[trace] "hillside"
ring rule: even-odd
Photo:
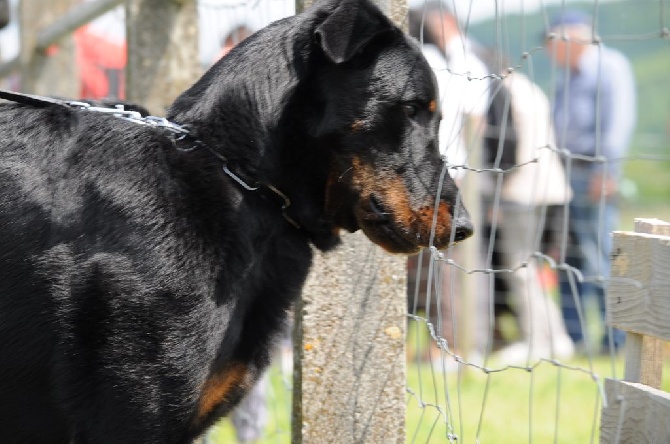
[[[670,197],[670,40],[667,35],[661,38],[661,28],[670,28],[670,1],[630,1],[600,3],[590,2],[570,4],[570,8],[576,8],[596,16],[598,33],[605,44],[620,50],[629,57],[634,68],[637,83],[638,101],[638,123],[631,149],[632,154],[657,156],[659,161],[630,161],[625,166],[626,174],[637,186],[640,198],[646,201],[667,201]],[[495,48],[507,56],[511,64],[530,76],[549,94],[553,77],[556,73],[542,47],[543,37],[549,18],[561,10],[558,6],[546,8],[534,14],[518,15],[506,15],[498,20],[490,20],[471,25],[467,31],[471,38],[488,47]],[[529,53],[526,58],[522,57],[524,53]]]
[[[598,4],[597,19],[598,33],[607,45],[617,48],[627,55],[633,64],[638,84],[638,135],[648,142],[665,134],[665,146],[670,146],[667,136],[666,127],[670,117],[670,40],[660,38],[661,23],[670,28],[670,4],[663,9],[665,19],[661,20],[659,2],[645,1],[623,1]],[[489,47],[495,48],[508,56],[512,65],[522,65],[520,69],[527,74],[531,74],[537,83],[546,91],[550,89],[552,74],[551,64],[542,47],[542,38],[548,19],[561,10],[560,6],[548,8],[535,14],[517,15],[507,15],[497,20],[484,21],[470,26],[468,30],[470,37]],[[594,2],[575,3],[574,7],[589,13],[594,14]],[[521,57],[526,51],[531,55],[525,60]]]

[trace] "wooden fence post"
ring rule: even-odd
[[[128,53],[128,60],[126,74],[126,88],[128,100],[143,104],[153,115],[164,115],[166,107],[182,92],[192,85],[201,73],[198,52],[197,0],[126,0],[126,18]]]
[[[36,51],[39,32],[54,22],[60,17],[77,5],[82,0],[51,0],[47,3],[43,0],[22,0],[19,4],[19,28],[21,46],[19,55],[21,78],[21,89],[26,92],[42,95],[52,95],[70,98],[78,98],[80,89],[80,79],[76,63],[74,39],[71,34],[64,37],[47,51]]]
[[[605,396],[602,409],[600,442],[609,444],[633,442],[638,443],[670,443],[670,394],[659,390],[662,373],[662,341],[670,341],[670,328],[667,323],[670,318],[670,230],[670,224],[658,220],[638,219],[635,225],[636,233],[624,232],[614,232],[612,278],[606,295],[608,325],[627,331],[625,381],[606,379],[604,384]]]
[[[406,289],[406,258],[385,253],[360,233],[343,235],[343,245],[327,255],[316,253],[313,267],[295,311],[294,352],[295,357],[292,430],[294,443],[405,443],[405,407],[406,367],[405,346],[407,302]],[[406,0],[379,0],[378,5],[398,24],[403,22],[407,11]],[[308,0],[297,4],[298,13],[312,2]]]
[[[663,349],[661,340],[655,337],[642,335],[634,332],[627,332],[626,337],[625,354],[626,352],[625,363],[626,361],[624,380],[632,382],[638,382],[654,388],[659,389],[661,384],[662,376]],[[635,219],[635,232],[658,235],[670,236],[670,223],[661,221],[654,219]]]

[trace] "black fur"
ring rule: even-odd
[[[439,111],[432,108],[437,94],[432,73],[416,46],[366,0],[326,0],[303,14],[274,23],[246,40],[179,97],[169,110],[168,119],[188,127],[204,145],[190,151],[193,137],[177,143],[167,130],[140,125],[104,114],[56,106],[0,105],[0,443],[188,443],[232,408],[268,364],[273,338],[280,331],[292,302],[298,297],[312,258],[310,244],[327,251],[339,244],[338,229],[363,230],[373,240],[391,252],[410,253],[430,243],[442,247],[472,233],[466,213],[457,203],[457,189],[448,176],[441,190],[437,230],[430,231],[442,167],[435,138]],[[283,218],[279,201],[263,193],[244,190],[222,171],[221,155],[229,159],[229,167],[250,182],[260,181],[278,188],[292,200],[286,213],[301,226],[298,230]]]

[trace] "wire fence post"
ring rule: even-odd
[[[406,257],[388,255],[359,232],[343,235],[343,244],[337,250],[326,255],[316,253],[312,270],[295,310],[294,351],[294,378],[292,432],[292,443],[393,443],[405,443],[406,356],[405,349],[407,300],[406,291]],[[398,24],[402,24],[407,12],[406,0],[381,0],[376,3]],[[296,9],[299,13],[312,3],[308,0],[297,0]]]
[[[198,55],[198,37],[197,4],[196,0],[127,0],[126,5],[126,17],[128,53],[128,60],[126,74],[127,84],[126,88],[128,100],[143,104],[153,115],[164,115],[166,107],[182,92],[192,85],[201,73]]]
[[[72,68],[76,66],[75,47],[73,35],[68,35],[59,40],[56,44],[45,50],[37,50],[39,32],[50,25],[75,6],[79,4],[81,0],[51,0],[47,2],[40,0],[22,0],[19,4],[19,40],[21,44],[19,57],[21,78],[21,89],[26,92],[42,95],[53,95],[65,97],[79,97],[79,80],[77,70]]]

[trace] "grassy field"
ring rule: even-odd
[[[488,373],[465,366],[462,371],[443,373],[428,363],[417,363],[412,359],[407,368],[407,410],[406,443],[446,443],[448,433],[458,438],[457,443],[508,444],[531,443],[597,443],[601,404],[601,391],[604,378],[612,377],[621,378],[623,373],[622,357],[598,356],[591,359],[580,357],[558,366],[546,361],[531,366],[533,370],[514,368]],[[279,366],[271,368],[271,387],[269,391],[269,415],[265,435],[258,443],[289,443],[291,406],[290,374],[282,375]],[[670,221],[670,202],[650,203],[633,199],[623,202],[619,229],[632,230],[634,217],[654,217]],[[228,419],[223,420],[210,434],[208,444],[236,443],[235,432]],[[665,351],[663,390],[670,392],[670,346]],[[410,326],[409,350],[418,345]],[[419,347],[426,347],[424,339],[419,341]]]
[[[447,432],[455,435],[459,444],[468,443],[514,444],[525,443],[598,443],[601,380],[615,373],[619,378],[623,372],[623,364],[620,358],[613,360],[609,357],[600,356],[593,359],[579,358],[566,363],[566,367],[559,367],[547,362],[542,362],[530,371],[514,368],[488,374],[469,367],[461,372],[440,373],[429,365],[408,364],[408,387],[414,394],[407,395],[407,443],[446,443]],[[278,368],[273,368],[269,401],[269,421],[264,438],[257,443],[290,443],[290,391]],[[224,420],[210,434],[210,443],[236,443],[234,430],[228,420]],[[664,376],[663,389],[670,392],[670,376],[667,371]],[[670,353],[666,353],[666,369],[670,364]],[[447,416],[451,418],[447,429]]]
[[[448,432],[458,437],[457,443],[477,443],[514,444],[530,442],[543,443],[581,443],[598,442],[597,433],[599,422],[601,378],[612,373],[610,358],[601,357],[594,360],[592,364],[584,358],[567,364],[573,368],[559,367],[547,362],[535,366],[532,371],[514,368],[488,374],[476,369],[470,370],[459,376],[455,374],[438,375],[434,380],[429,366],[422,367],[410,366],[408,383],[410,387],[418,387],[420,378],[425,382],[431,382],[421,397],[424,402],[450,406],[446,411],[451,413],[450,429],[435,407],[421,407],[415,398],[408,403],[407,420],[407,443],[444,443]],[[622,373],[621,362],[615,364],[618,375]],[[449,402],[445,404],[445,394],[449,395]]]

